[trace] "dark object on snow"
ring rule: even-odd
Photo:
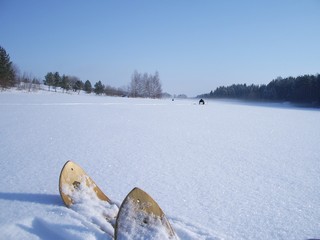
[[[205,103],[203,99],[200,99],[199,102],[200,106],[201,104],[204,105]]]

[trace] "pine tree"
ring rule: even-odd
[[[50,92],[50,87],[54,85],[54,74],[52,72],[48,72],[45,77],[44,84],[48,86],[49,86],[49,90]]]
[[[62,74],[61,81],[61,86],[65,91],[66,89],[66,93],[69,89],[70,91],[70,81],[68,77],[69,76],[63,75]]]
[[[77,91],[79,95],[80,91],[81,90],[82,90],[84,84],[83,83],[81,80],[77,80],[74,85],[73,88],[76,93]]]
[[[104,92],[105,86],[100,82],[102,81],[98,81],[94,86],[94,92],[98,95],[102,94]]]
[[[56,88],[61,86],[61,78],[59,74],[59,72],[55,72],[53,76],[54,81],[53,79],[53,85],[56,92]]]
[[[4,88],[8,88],[14,86],[15,74],[15,72],[13,68],[12,63],[10,60],[10,58],[9,54],[7,54],[5,49],[0,46],[0,87]]]
[[[84,85],[84,91],[87,93],[91,93],[92,91],[92,86],[90,81],[88,80],[87,80]]]

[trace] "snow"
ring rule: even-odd
[[[60,171],[67,160],[74,160],[91,176],[104,193],[119,205],[132,188],[139,187],[151,195],[160,205],[180,239],[320,239],[320,112],[316,110],[273,105],[261,106],[211,101],[199,106],[196,100],[159,100],[104,97],[83,94],[77,95],[41,91],[34,93],[9,91],[0,93],[0,154],[1,164],[0,209],[0,239],[113,239],[100,229],[101,222],[95,208],[69,209],[65,207],[59,195],[58,182]],[[112,229],[105,225],[111,234]]]
[[[122,240],[128,240],[133,239],[134,236],[142,236],[139,238],[134,239],[145,239],[162,240],[166,240],[175,239],[174,236],[170,236],[166,228],[163,224],[159,216],[150,215],[143,211],[139,211],[139,207],[137,203],[132,199],[128,198],[128,199],[119,212],[117,223],[118,223],[118,229],[120,229],[118,232],[117,239]]]
[[[118,206],[115,204],[111,204],[106,201],[103,201],[99,199],[94,190],[94,185],[88,187],[86,183],[88,178],[83,178],[77,187],[77,191],[75,191],[66,184],[62,186],[62,192],[67,195],[70,196],[73,201],[71,208],[72,209],[86,218],[86,219],[95,224],[102,230],[108,234],[112,237],[114,234],[114,228],[117,214],[119,210]],[[108,219],[108,221],[105,220]]]

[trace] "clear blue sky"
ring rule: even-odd
[[[90,1],[78,0],[57,0],[53,1],[35,0],[0,0],[0,45],[6,49],[12,60],[19,68],[22,73],[26,72],[43,80],[46,73],[57,71],[61,74],[77,76],[82,80],[90,80],[93,84],[99,80],[114,87],[120,87],[128,85],[134,70],[151,73],[159,72],[163,90],[172,94],[186,93],[190,97],[209,92],[219,86],[236,83],[265,84],[279,76],[285,77],[320,73],[320,0],[270,0],[260,1],[196,0],[192,1],[172,0],[126,0],[121,1],[94,0]]]

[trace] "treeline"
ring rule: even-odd
[[[85,91],[87,93],[94,93],[98,95],[121,96],[151,98],[161,98],[163,93],[159,75],[156,71],[154,75],[146,73],[140,73],[136,71],[132,74],[131,81],[128,87],[116,88],[108,85],[104,85],[101,81],[96,82],[93,86],[89,80],[84,81],[75,76],[70,76],[63,74],[61,76],[59,72],[49,72],[44,76],[44,80],[40,80],[31,76],[30,74],[26,74],[20,75],[17,67],[10,61],[10,57],[4,48],[0,46],[0,88],[3,89],[14,87],[21,90],[39,90],[42,82],[47,86],[49,91],[53,90],[62,89],[63,92],[67,92],[71,91],[76,92],[79,94],[81,90]]]
[[[101,95],[104,94],[110,96],[123,96],[127,95],[127,91],[123,89],[119,88],[115,88],[110,86],[106,86],[100,81],[99,81],[92,86],[91,82],[88,79],[84,82],[77,77],[64,75],[60,76],[59,72],[48,72],[45,77],[44,84],[48,86],[50,92],[51,87],[56,92],[57,88],[61,88],[63,92],[74,91],[72,92],[77,92],[79,94],[81,90],[82,90],[89,94],[93,92],[97,94],[97,95]]]
[[[318,106],[320,105],[320,75],[319,74],[315,75],[306,75],[295,77],[289,77],[285,78],[279,77],[273,80],[267,85],[258,85],[234,84],[230,86],[224,87],[226,86],[218,87],[216,90],[206,94],[199,95],[198,97],[205,98],[222,98],[239,99],[252,100],[275,101],[287,101],[295,103],[309,104],[313,105]]]
[[[48,86],[49,92],[52,89],[57,92],[57,88],[61,88],[63,92],[71,91],[80,93],[81,89],[87,93],[93,92],[98,95],[117,96],[122,96],[148,98],[162,98],[162,89],[158,71],[154,75],[146,73],[140,73],[135,70],[132,76],[130,85],[127,89],[119,88],[115,88],[108,85],[104,85],[101,81],[96,82],[93,86],[89,80],[83,82],[78,78],[74,76],[70,76],[64,75],[60,76],[59,72],[48,72],[45,77],[44,84]]]
[[[67,92],[70,90],[74,91],[75,92],[82,90],[84,86],[84,83],[78,78],[77,77],[64,75],[60,76],[59,72],[54,72],[56,73],[50,72],[49,71],[46,75],[44,80],[43,83],[48,86],[50,92],[51,86],[56,92],[58,87],[59,88],[60,88]],[[91,93],[91,88],[90,91]]]

